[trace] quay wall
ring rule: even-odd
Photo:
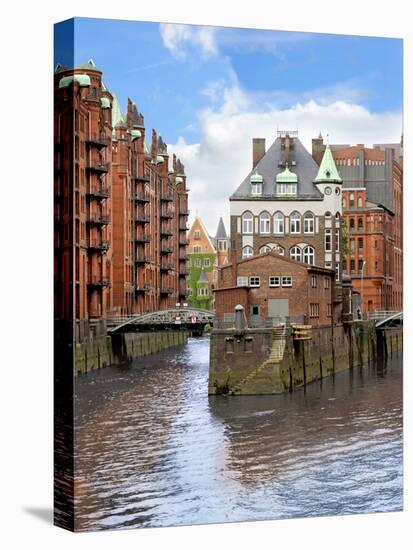
[[[233,394],[244,395],[277,394],[287,392],[347,369],[377,360],[377,342],[374,321],[356,321],[350,324],[331,326],[312,327],[310,340],[294,340],[291,329],[287,329],[286,333],[277,345],[281,345],[283,350],[279,359],[274,360],[271,350],[274,350],[274,328],[214,329],[211,335],[209,383],[209,394]],[[401,345],[401,334],[397,339],[393,336],[392,349],[396,349],[396,344]]]
[[[92,370],[114,365],[124,364],[141,357],[158,352],[165,349],[185,343],[189,335],[188,331],[160,331],[156,332],[128,332],[115,334],[108,336],[100,336],[83,343],[75,344],[74,353],[74,365],[75,375],[85,374]]]

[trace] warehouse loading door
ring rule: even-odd
[[[268,317],[278,319],[283,322],[289,315],[289,299],[268,299]]]

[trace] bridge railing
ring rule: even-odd
[[[401,311],[397,310],[378,310],[374,311],[370,311],[366,313],[366,319],[368,320],[372,320],[381,321],[389,318],[398,314],[402,313]]]

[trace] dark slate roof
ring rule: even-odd
[[[227,239],[227,234],[224,223],[222,217],[220,217],[216,234],[215,239]]]
[[[185,175],[184,166],[180,160],[181,159],[177,159],[176,164],[176,171],[178,175]]]
[[[230,199],[244,198],[251,197],[251,186],[250,179],[253,173],[256,171],[263,176],[263,181],[262,198],[266,198],[270,197],[273,199],[285,200],[287,197],[277,197],[275,194],[275,183],[276,175],[284,170],[284,166],[279,166],[279,162],[282,161],[281,138],[277,138],[257,165],[254,170],[253,168],[235,192],[231,195]],[[319,167],[310,154],[305,148],[299,139],[294,139],[294,150],[290,150],[290,161],[295,161],[295,166],[290,162],[289,169],[298,176],[298,195],[292,198],[296,200],[301,197],[316,198],[322,198],[322,194],[316,187],[313,182],[317,175]]]

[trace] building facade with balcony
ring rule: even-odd
[[[403,228],[403,149],[401,144],[379,144],[369,148],[361,144],[355,146],[343,145],[331,145],[333,156],[343,179],[343,217],[346,227],[346,248],[343,260],[343,268],[351,276],[354,291],[359,294],[361,311],[388,310],[402,310]],[[316,160],[320,159],[325,147],[323,138],[313,139],[313,155]]]
[[[150,145],[146,140],[144,118],[130,99],[123,115],[116,97],[109,92],[102,80],[102,72],[91,61],[74,69],[57,65],[55,72],[55,104],[54,115],[55,149],[54,206],[55,272],[55,318],[67,322],[68,330],[78,342],[106,332],[106,318],[169,308],[186,299],[185,267],[187,246],[188,197],[183,164],[173,155],[170,167],[167,146],[156,132],[152,131]]]

